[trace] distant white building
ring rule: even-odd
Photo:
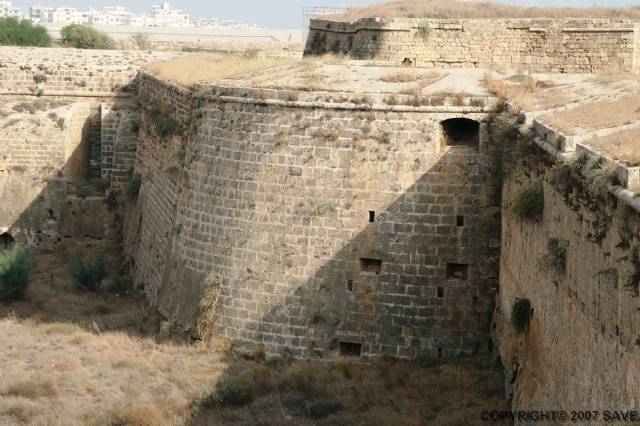
[[[33,23],[37,24],[52,23],[52,13],[54,9],[53,7],[47,7],[40,5],[36,4],[31,6],[28,11],[28,17]]]
[[[51,13],[51,23],[59,25],[82,24],[87,23],[86,18],[87,20],[86,14],[84,14],[77,9],[72,7],[66,6],[62,6],[60,7],[56,7]]]
[[[109,25],[113,26],[118,25],[132,25],[132,23],[135,19],[136,15],[128,10],[124,7],[117,6],[115,7],[105,7],[101,10],[90,9],[87,13],[87,23],[95,25]]]
[[[32,5],[28,11],[28,17],[32,22],[42,24],[66,25],[73,24],[87,24],[101,26],[135,26],[174,27],[192,27],[196,26],[209,27],[255,28],[256,24],[248,25],[241,21],[212,19],[210,20],[200,19],[196,23],[192,23],[190,16],[180,9],[173,9],[167,1],[159,5],[152,6],[151,10],[149,15],[138,15],[121,6],[114,6],[97,9],[89,8],[83,11],[68,6],[52,7],[45,7],[38,4]],[[9,0],[0,0],[0,16],[17,16],[16,13],[22,13],[16,8],[12,8]]]
[[[152,6],[151,15],[151,25],[156,26],[168,26],[172,27],[189,26],[191,25],[190,16],[179,9],[172,9],[167,1],[160,6]]]
[[[0,0],[0,17],[4,18],[11,17],[21,19],[24,17],[22,10],[18,8],[13,6],[11,1],[5,0]]]

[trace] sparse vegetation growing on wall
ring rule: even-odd
[[[432,33],[432,29],[428,22],[423,22],[417,29],[416,35],[421,38],[426,40],[431,34]]]
[[[115,42],[113,40],[109,35],[88,25],[80,24],[73,24],[64,27],[61,31],[62,40],[65,46],[80,49],[89,49],[112,50],[116,48]]]
[[[88,257],[77,256],[72,259],[70,272],[75,284],[86,290],[93,291],[99,294],[103,282],[107,275],[107,270],[103,253],[99,253],[92,258]]]
[[[625,288],[631,292],[634,297],[638,297],[640,294],[640,250],[637,246],[632,250],[631,257],[631,262],[633,266],[633,270],[626,283]]]
[[[512,308],[512,312],[511,319],[512,325],[516,334],[521,334],[528,329],[530,320],[532,315],[532,308],[531,303],[528,299],[524,299],[518,298],[514,303]]]
[[[555,238],[549,238],[547,244],[547,251],[543,257],[542,262],[543,265],[547,270],[552,271],[558,274],[564,274],[566,270],[567,252],[568,241]]]
[[[25,249],[15,246],[0,253],[0,301],[11,301],[23,298],[25,292],[33,277],[33,264],[31,254]]]
[[[29,20],[18,20],[15,18],[0,18],[0,45],[30,46],[41,47],[49,47],[51,44],[51,40],[45,27],[37,25],[35,27]]]
[[[142,183],[142,179],[141,175],[137,174],[133,174],[133,175],[129,181],[126,189],[128,200],[132,201],[136,199],[139,193]]]
[[[605,198],[609,193],[609,186],[619,184],[617,173],[614,165],[605,163],[601,157],[591,157],[587,162],[585,169],[591,174],[588,186],[587,187],[589,193],[592,197],[600,199]]]
[[[161,109],[156,106],[150,109],[149,115],[155,127],[157,134],[162,138],[166,138],[170,136],[180,134],[182,131],[182,125],[178,120],[162,111]]]
[[[540,182],[521,192],[516,198],[511,206],[511,212],[518,218],[525,221],[539,221],[542,217],[544,210],[544,189],[542,183]]]

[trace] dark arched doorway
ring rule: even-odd
[[[8,233],[3,233],[1,234],[0,235],[0,251],[5,250],[6,250],[12,247],[15,242],[15,239]]]
[[[478,121],[465,118],[451,118],[441,122],[444,146],[479,148],[479,132],[480,124]]]

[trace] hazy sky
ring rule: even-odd
[[[275,28],[297,28],[302,26],[302,7],[307,6],[319,6],[338,7],[366,5],[383,2],[383,0],[174,0],[170,2],[173,7],[183,9],[194,18],[217,18],[240,19],[250,22],[255,22],[263,26]],[[88,2],[84,0],[13,0],[13,4],[24,9],[35,2],[46,6],[67,5],[85,9],[89,7],[98,8],[105,6],[125,6],[137,13],[148,11],[153,4],[159,4],[163,0],[101,0]],[[511,0],[504,3],[531,5],[556,5],[589,6],[593,4],[593,0]],[[603,6],[636,4],[640,6],[640,0],[600,0],[596,3]]]

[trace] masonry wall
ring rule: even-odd
[[[634,23],[621,21],[573,19],[558,20],[544,19],[447,19],[378,19],[365,19],[352,23],[312,20],[305,50],[306,56],[328,53],[345,54],[357,59],[373,60],[398,65],[402,63],[424,67],[476,67],[500,69],[524,69],[537,72],[559,72],[572,73],[608,71],[636,71],[637,46],[635,42],[637,27]]]
[[[105,97],[122,96],[131,96],[135,89],[132,83],[141,67],[146,63],[166,59],[176,55],[175,53],[126,51],[114,51],[56,48],[23,48],[2,46],[0,50],[0,95],[12,95],[41,96],[45,95]]]
[[[444,111],[434,113],[342,110],[336,107],[303,107],[292,102],[285,106],[250,92],[241,97],[211,95],[195,99],[174,86],[147,77],[142,80],[141,94],[144,106],[136,169],[143,181],[137,205],[127,221],[128,249],[136,260],[136,280],[143,282],[149,297],[177,329],[201,334],[212,333],[231,340],[241,349],[250,350],[263,343],[268,352],[305,357],[330,357],[338,354],[341,342],[359,344],[364,359],[386,354],[404,357],[426,354],[444,356],[486,350],[497,255],[477,233],[483,216],[490,214],[485,128],[482,145],[474,150],[443,147],[439,121],[464,114]],[[153,105],[186,123],[182,135],[161,139],[148,112]],[[469,265],[465,276],[447,278],[447,264]],[[367,271],[362,259],[381,260],[379,271]],[[482,121],[486,112],[472,112],[463,116]],[[376,212],[372,224],[369,212]]]
[[[638,257],[639,243],[638,213],[624,202],[610,195],[600,199],[589,194],[585,178],[567,172],[548,158],[541,162],[517,164],[505,182],[500,283],[496,320],[502,360],[507,370],[507,385],[512,388],[513,408],[521,410],[546,409],[576,410],[581,409],[638,410],[640,403],[640,335],[637,325],[640,321],[640,300],[638,296],[640,261]],[[518,221],[508,209],[521,191],[540,181],[544,182],[544,215],[542,221],[531,223]],[[514,334],[510,323],[512,306],[517,298],[528,298],[534,308],[529,330],[519,337]],[[558,239],[567,245],[566,272],[558,273],[544,266],[544,256],[549,255],[548,244],[550,238]]]

